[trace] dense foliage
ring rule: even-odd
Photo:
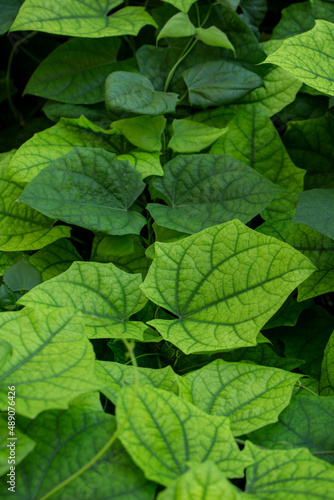
[[[4,65],[0,73],[1,128],[0,153],[0,311],[0,447],[1,497],[25,500],[231,500],[252,499],[275,500],[334,499],[334,324],[332,295],[334,291],[334,0],[283,1],[279,0],[149,0],[145,2],[114,0],[0,0],[0,42]],[[8,429],[16,438],[16,462],[13,470],[8,462]],[[15,471],[15,495],[10,488],[10,469]],[[15,408],[15,428],[8,416],[8,408]]]

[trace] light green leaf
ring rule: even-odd
[[[250,166],[269,180],[291,193],[299,193],[303,188],[303,179],[306,171],[295,166],[288,155],[277,131],[270,119],[257,105],[240,112],[229,122],[227,133],[219,139],[211,148],[210,152],[214,154],[226,154],[241,161]],[[287,212],[294,210],[298,200],[293,194],[284,194],[277,197],[266,210],[265,215],[270,218],[286,217]]]
[[[146,386],[139,388],[134,403],[133,409],[123,431],[120,436],[121,441],[133,459],[142,469],[146,477],[165,486],[170,484],[191,465],[200,463],[206,460],[212,460],[227,477],[242,477],[244,468],[248,461],[240,451],[230,431],[228,418],[212,416],[206,414],[192,405],[182,400],[174,394],[160,389]],[[119,393],[116,409],[117,424],[120,425],[132,405],[133,397],[133,388],[123,388]]]
[[[334,240],[334,221],[333,217],[334,205],[334,190],[330,189],[312,189],[301,193],[298,195],[299,201],[293,221],[307,225]]]
[[[9,163],[13,157],[13,152],[2,156],[0,162],[0,225],[0,250],[9,251],[37,250],[61,238],[70,236],[70,227],[58,226],[53,227],[53,221],[35,210],[21,203],[16,203],[23,190],[23,185],[13,181],[8,174]]]
[[[92,392],[86,393],[78,396],[72,400],[71,400],[69,404],[69,408],[76,406],[74,407],[89,408],[90,410],[97,411],[103,411],[103,409],[100,398],[100,392],[98,391],[94,391]]]
[[[334,395],[334,334],[332,333],[331,337],[330,337],[325,349],[321,368],[320,389],[320,394],[323,396],[330,396]]]
[[[238,219],[245,223],[249,221],[267,207],[274,198],[281,193],[280,189],[246,165],[228,156],[199,154],[195,155],[179,155],[164,166],[164,177],[158,179],[153,182],[153,186],[162,195],[162,199],[166,200],[170,206],[158,204],[148,204],[147,208],[158,224],[180,232],[189,233],[194,233],[232,219]]]
[[[21,260],[12,265],[10,268],[5,270],[3,278],[4,283],[9,287],[11,291],[16,292],[26,290],[30,290],[42,282],[42,277],[40,272],[38,269],[25,259],[21,259]]]
[[[132,168],[127,162],[118,161],[115,155],[99,148],[73,148],[69,153],[48,165],[33,179],[20,196],[20,200],[36,209],[40,212],[69,223],[97,231],[118,235],[134,233],[138,235],[145,222],[144,217],[137,212],[129,209],[143,190],[145,186],[139,173]]]
[[[149,152],[160,151],[162,148],[161,136],[166,125],[166,119],[162,116],[151,117],[149,116],[143,116],[141,117],[130,118],[113,122],[112,125],[115,129],[123,135],[133,144],[139,148]]]
[[[302,301],[316,296],[334,291],[334,241],[315,230],[303,224],[294,223],[289,220],[283,220],[281,221],[274,221],[268,222],[260,226],[257,231],[274,237],[284,241],[300,251],[316,265],[318,269],[306,280],[298,286],[298,300]]]
[[[137,35],[141,28],[146,25],[151,25],[156,27],[156,23],[143,7],[126,7],[121,9],[110,15],[108,15],[110,11],[122,3],[122,0],[92,0],[88,3],[84,3],[79,0],[60,0],[56,2],[49,0],[26,0],[22,6],[10,31],[18,31],[31,30],[67,36],[95,38],[126,35]]]
[[[122,387],[133,386],[135,379],[135,369],[138,375],[138,380],[140,387],[146,386],[159,388],[171,392],[178,393],[178,387],[176,375],[170,366],[160,369],[145,368],[122,364],[114,362],[105,361],[96,361],[96,375],[101,384],[101,392],[111,401],[116,404],[119,393]]]
[[[15,420],[13,421],[4,420],[4,418],[0,418],[0,477],[9,471],[11,466],[16,467],[31,451],[34,448],[35,444],[34,440],[25,435],[17,428],[15,428]],[[10,441],[9,429],[7,428],[12,424],[14,424],[15,432],[14,430],[15,440]],[[14,443],[15,455],[14,462],[9,463],[9,460],[13,460],[13,458],[9,456],[11,449],[8,445]],[[10,479],[6,475],[6,480]]]
[[[256,74],[247,70],[238,64],[230,61],[216,61],[209,62],[195,66],[185,71],[182,75],[188,88],[190,103],[194,106],[204,108],[211,106],[225,105],[236,101],[256,88],[262,85],[262,79]]]
[[[255,494],[259,499],[268,500],[318,500],[319,498],[329,500],[333,499],[334,475],[334,471],[333,466],[317,458],[313,457],[309,451],[305,449],[277,451],[261,449],[247,441],[246,446],[246,450],[254,461],[254,465],[248,467],[246,473],[246,493]]]
[[[278,420],[278,416],[289,403],[294,385],[301,375],[288,372],[283,370],[242,362],[231,363],[218,359],[200,369],[178,378],[180,386],[180,397],[209,414],[229,417],[231,424],[231,430],[234,435],[242,435],[267,425]]]
[[[161,38],[168,37],[176,38],[183,37],[188,37],[194,35],[196,31],[195,26],[191,22],[187,14],[183,12],[180,12],[171,17],[163,27],[160,32],[157,38],[157,43]]]
[[[57,124],[36,134],[19,148],[12,159],[9,169],[9,173],[16,182],[30,182],[39,172],[53,161],[61,157],[70,151],[74,147],[83,147],[102,148],[113,153],[118,153],[121,148],[121,139],[116,135],[114,130],[106,130],[94,124],[82,115],[79,119],[75,119],[61,118]]]
[[[312,396],[304,390],[304,395],[293,397],[289,405],[280,415],[277,423],[267,426],[260,430],[252,433],[249,438],[253,443],[263,447],[276,449],[307,448],[320,458],[334,464],[334,435],[332,431],[334,423],[334,396],[330,397],[326,397]]]
[[[98,389],[98,383],[94,375],[94,363],[95,357],[92,346],[85,335],[82,317],[67,309],[52,311],[39,308],[38,310],[27,308],[17,312],[5,312],[1,314],[0,321],[1,326],[0,339],[9,340],[13,348],[13,353],[0,370],[0,408],[6,411],[8,406],[7,393],[7,385],[14,385],[16,389],[16,412],[33,419],[41,412],[51,408],[68,408],[68,402],[78,395]]]
[[[0,255],[0,275],[2,276],[5,270],[12,266],[14,263],[14,262],[11,258],[9,253],[9,255],[3,252],[1,252]]]
[[[82,259],[73,244],[67,239],[63,238],[43,248],[29,257],[29,262],[41,272],[43,280],[43,282],[66,271],[74,261],[81,261]]]
[[[229,40],[225,33],[223,32],[215,26],[212,26],[206,29],[202,28],[196,28],[196,34],[199,39],[204,43],[210,46],[214,46],[229,49],[235,52],[235,50],[232,44]]]
[[[141,287],[148,298],[160,306],[170,311],[179,318],[172,320],[154,320],[149,322],[168,340],[179,347],[186,354],[204,351],[219,351],[254,345],[260,329],[279,308],[297,285],[313,273],[315,267],[308,259],[288,245],[273,238],[262,235],[248,228],[235,219],[219,226],[212,227],[174,243],[155,243],[155,258],[145,281]]]
[[[96,499],[111,500],[117,497],[121,500],[127,500],[133,498],[140,500],[153,500],[156,486],[145,479],[141,471],[137,468],[120,443],[116,441],[109,450],[96,461],[95,456],[101,451],[116,430],[115,417],[100,411],[85,408],[73,407],[67,411],[53,411],[45,412],[33,421],[20,418],[19,422],[26,435],[32,438],[39,437],[34,449],[16,470],[16,495],[23,500],[47,498],[51,496],[62,500],[92,498],[92,494]],[[13,494],[7,491],[3,499],[9,499]],[[86,471],[82,471],[90,462],[93,464]]]
[[[9,357],[11,357],[13,352],[11,344],[10,344],[5,340],[1,340],[0,343],[0,368],[2,368]]]
[[[74,262],[68,270],[36,287],[22,297],[20,304],[36,307],[59,308],[70,308],[74,311],[79,311],[83,313],[86,333],[91,338],[129,338],[141,341],[150,341],[159,340],[158,336],[145,333],[146,325],[140,322],[130,321],[129,317],[142,309],[147,301],[139,287],[142,281],[140,274],[128,274],[118,268],[111,263],[107,264],[92,262]]]
[[[240,500],[241,491],[236,488],[231,482],[226,479],[224,474],[219,469],[213,461],[206,461],[201,464],[195,466],[182,475],[166,489],[158,495],[157,500]]]
[[[187,13],[192,5],[193,4],[198,0],[165,0],[165,2],[171,4],[179,10],[185,13]]]
[[[32,94],[57,101],[74,104],[90,104],[104,101],[104,83],[106,78],[117,66],[115,62],[121,41],[119,38],[87,39],[74,38],[62,44],[47,56],[37,68],[30,78],[23,94]]]
[[[333,58],[332,54],[334,49],[334,27],[332,23],[318,19],[311,30],[284,40],[282,44],[277,51],[268,56],[265,62],[275,64],[281,67],[297,79],[320,91],[330,95],[334,95],[334,72],[332,60]]]
[[[132,168],[138,171],[141,175],[142,179],[152,175],[160,176],[163,175],[163,170],[161,166],[160,159],[160,151],[150,152],[137,150],[133,150],[129,153],[124,154],[118,156],[117,159],[122,161],[127,160]]]
[[[5,34],[12,24],[22,4],[22,0],[0,0],[0,35]]]
[[[171,112],[174,112],[178,99],[178,94],[155,91],[153,86],[147,78],[139,74],[122,71],[115,71],[108,76],[105,83],[105,93],[106,107],[109,112],[129,111],[135,114],[153,115],[152,116]]]
[[[204,124],[186,119],[175,120],[172,123],[173,134],[168,144],[168,145],[174,152],[185,153],[199,152],[209,146],[221,136],[226,133],[227,129],[225,128],[221,129],[208,126]]]

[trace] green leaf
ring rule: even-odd
[[[9,251],[37,250],[61,238],[70,236],[70,227],[58,226],[53,227],[53,221],[36,211],[21,203],[16,203],[22,192],[24,186],[12,180],[8,173],[9,162],[13,157],[13,153],[9,153],[0,159],[0,200],[1,204],[0,221],[0,250]]]
[[[334,396],[330,397],[322,397],[309,395],[293,397],[290,404],[280,415],[277,423],[268,426],[251,434],[249,438],[253,443],[268,448],[281,449],[302,448],[300,447],[308,448],[310,452],[331,463],[334,463],[334,436],[331,430],[334,424]]]
[[[315,500],[320,498],[329,500],[333,498],[334,475],[333,466],[312,456],[309,451],[305,449],[277,451],[261,449],[253,445],[248,440],[246,444],[246,449],[250,456],[254,460],[254,464],[248,467],[246,473],[246,493],[255,494],[259,499],[272,500]]]
[[[66,271],[74,261],[81,261],[82,259],[73,244],[67,239],[63,238],[58,240],[54,243],[48,245],[31,256],[29,258],[29,262],[41,272],[43,280],[43,282]]]
[[[22,0],[0,0],[0,35],[6,33],[12,24],[22,4]]]
[[[281,190],[246,165],[230,157],[221,155],[203,155],[179,155],[164,166],[164,177],[158,179],[153,182],[154,187],[170,205],[148,204],[147,208],[158,224],[180,232],[189,233],[194,233],[229,220],[236,218],[246,223],[267,207],[274,197],[280,194]]]
[[[291,193],[299,193],[303,188],[303,180],[305,171],[296,167],[288,155],[277,131],[270,119],[257,105],[240,112],[229,122],[227,133],[219,139],[211,148],[210,152],[214,154],[225,154],[243,162],[254,169],[266,178]],[[286,217],[286,213],[294,209],[298,200],[293,194],[284,194],[276,197],[264,214],[271,217]]]
[[[87,335],[91,338],[129,338],[141,341],[156,341],[157,336],[145,333],[146,325],[140,322],[130,321],[129,317],[144,307],[146,300],[139,287],[142,281],[140,274],[129,274],[119,269],[111,263],[107,264],[92,262],[74,262],[67,271],[43,283],[23,296],[20,304],[36,307],[59,308],[69,308],[73,311],[81,311],[83,315]]]
[[[157,500],[192,500],[196,499],[207,500],[240,500],[241,491],[236,488],[231,482],[226,479],[224,474],[219,469],[213,461],[206,461],[201,464],[195,466],[182,475],[166,489],[158,495]]]
[[[242,477],[244,468],[248,461],[240,451],[230,431],[228,418],[212,416],[206,414],[192,405],[182,400],[173,393],[147,386],[139,387],[134,403],[133,402],[133,388],[124,388],[120,391],[117,402],[116,415],[118,426],[122,422],[130,407],[134,404],[128,420],[120,436],[121,441],[133,459],[142,469],[146,477],[163,485],[167,486],[188,469],[190,465],[198,464],[206,460],[212,460],[227,477]]]
[[[32,421],[20,418],[19,423],[28,437],[40,436],[34,449],[16,470],[16,494],[23,500],[53,496],[60,499],[90,498],[94,495],[97,499],[110,500],[116,497],[121,500],[125,500],[131,497],[140,500],[153,500],[156,486],[146,480],[141,472],[135,465],[118,440],[100,459],[96,457],[116,430],[115,417],[103,412],[85,408],[74,407],[67,411],[53,411],[45,412],[36,419]],[[12,492],[7,492],[4,498],[11,498]],[[91,461],[92,465],[86,471],[82,471]]]
[[[113,153],[120,151],[121,140],[113,130],[105,130],[89,121],[86,117],[82,116],[78,119],[73,119],[61,118],[57,124],[36,134],[22,145],[15,154],[11,162],[9,169],[9,173],[16,182],[30,182],[39,172],[53,161],[70,152],[73,147],[83,147],[102,148]]]
[[[138,235],[145,222],[144,217],[137,212],[129,209],[143,190],[145,186],[140,175],[126,162],[118,161],[114,155],[102,149],[96,148],[73,148],[69,153],[48,165],[33,179],[20,196],[20,200],[36,209],[40,212],[63,221],[93,230],[118,235],[134,233]]]
[[[1,252],[0,255],[0,273],[1,277],[3,275],[5,270],[12,266],[14,262],[13,261],[10,256],[10,253],[9,255],[3,252]]]
[[[313,189],[300,193],[298,196],[299,200],[293,220],[296,222],[302,223],[316,230],[334,240],[334,223],[333,219],[334,203],[334,190],[330,189]]]
[[[332,114],[328,113],[326,115],[316,119],[294,122],[290,122],[287,130],[282,139],[292,159],[296,165],[306,169],[307,171],[305,178],[305,190],[316,188],[334,188],[334,175],[332,166],[334,161],[334,149],[332,139],[334,132],[334,118]]]
[[[234,435],[242,435],[267,425],[278,420],[278,416],[285,407],[289,404],[293,388],[300,375],[291,373],[275,368],[271,368],[243,362],[230,363],[219,359],[200,369],[178,378],[180,387],[180,397],[209,414],[229,417],[231,424],[231,430]]]
[[[284,303],[282,306],[262,329],[264,330],[281,326],[295,326],[302,311],[313,306],[313,301],[309,300],[301,302],[297,302],[297,300],[291,295]],[[266,223],[255,229],[258,231],[268,235],[276,237],[278,239],[282,239],[274,232],[268,232],[265,230],[262,231],[266,226],[271,227],[271,223]],[[309,278],[299,285],[299,292],[303,283],[305,283]],[[277,221],[277,226],[282,222]],[[300,247],[295,249],[301,251]],[[318,272],[315,271],[312,276]],[[275,221],[273,221],[273,225],[275,225]]]
[[[195,26],[191,22],[187,14],[186,13],[180,12],[171,17],[163,27],[159,34],[157,38],[157,43],[161,38],[168,37],[172,37],[176,38],[183,37],[188,37],[194,35],[196,32]]]
[[[214,46],[229,49],[235,52],[235,50],[232,44],[229,40],[225,33],[223,32],[215,26],[212,26],[206,29],[202,28],[196,28],[196,34],[199,40],[206,44],[210,46]]]
[[[209,62],[195,66],[185,71],[182,75],[189,91],[189,97],[190,103],[194,106],[204,108],[211,106],[225,105],[236,101],[256,88],[262,85],[262,79],[256,74],[247,70],[238,64],[230,61],[216,61]]]
[[[334,334],[332,333],[325,348],[321,369],[320,388],[320,394],[324,396],[330,396],[334,395]]]
[[[163,175],[163,170],[161,166],[160,159],[160,151],[150,152],[138,150],[132,150],[131,152],[118,156],[117,159],[122,161],[127,160],[132,168],[138,171],[141,175],[142,179],[152,175],[159,176]]]
[[[106,107],[109,112],[131,112],[137,114],[151,115],[153,116],[170,112],[174,112],[178,99],[178,95],[174,93],[161,92],[155,91],[153,86],[147,78],[139,74],[122,71],[115,71],[108,76],[105,83],[105,93]]]
[[[171,4],[176,8],[181,11],[185,13],[187,13],[192,5],[193,4],[198,0],[165,0],[166,3]]]
[[[162,150],[162,144],[161,137],[166,125],[166,119],[161,116],[152,117],[150,116],[143,116],[139,117],[131,118],[112,122],[112,126],[123,135],[133,144],[139,148],[150,152]]]
[[[323,294],[334,291],[334,241],[309,227],[302,224],[295,223],[288,220],[274,221],[268,222],[260,226],[257,231],[277,238],[289,244],[300,251],[316,265],[318,269],[306,280],[298,286],[298,300],[301,301]]]
[[[28,261],[23,259],[16,263],[4,272],[3,281],[13,292],[17,292],[23,290],[30,290],[34,287],[38,285],[42,282],[42,277],[40,271]]]
[[[53,311],[26,308],[19,312],[6,312],[1,314],[0,321],[1,326],[0,339],[6,340],[10,337],[10,342],[13,348],[13,353],[0,370],[0,408],[6,411],[8,406],[7,391],[7,386],[13,384],[16,388],[16,412],[33,419],[41,412],[51,408],[67,408],[69,401],[78,395],[97,389],[98,385],[94,375],[94,360],[95,356],[91,344],[85,335],[83,321],[81,317],[66,309]]]
[[[185,153],[189,153],[198,152],[208,147],[221,136],[226,133],[227,129],[225,128],[221,129],[207,126],[201,123],[195,121],[191,121],[187,119],[181,119],[179,120],[173,120],[172,125],[173,134],[168,144],[168,145],[174,152]]]
[[[3,418],[0,418],[0,474],[1,476],[7,473],[10,469],[11,465],[15,467],[29,454],[34,447],[35,443],[33,439],[31,439],[20,431],[19,429],[15,428],[15,440],[10,441],[9,431],[8,427],[14,423],[15,425],[15,420],[13,421],[4,420]],[[14,449],[15,447],[15,458],[13,463],[8,462],[13,458],[8,456],[12,448],[13,452],[13,448],[6,446],[15,442]],[[6,480],[9,479],[6,475]]]
[[[159,388],[171,392],[178,393],[178,387],[176,375],[170,366],[161,369],[143,368],[136,368],[130,365],[120,364],[115,362],[103,361],[97,361],[96,366],[96,375],[101,383],[101,392],[111,401],[116,405],[117,399],[121,389],[128,386],[133,386],[135,381],[135,369],[138,375],[138,380],[140,387],[146,386]]]
[[[334,47],[334,28],[333,24],[322,20],[317,20],[313,29],[304,33],[294,36],[283,41],[282,45],[273,53],[268,56],[265,62],[275,64],[281,67],[297,79],[320,91],[330,95],[334,95],[334,73],[332,61],[332,55]]]
[[[82,114],[89,120],[104,128],[108,128],[111,122],[110,117],[105,108],[104,102],[89,106],[61,103],[53,101],[47,101],[42,110],[49,119],[54,122],[58,122],[60,118],[64,117],[67,118],[79,118]]]
[[[186,353],[206,351],[219,351],[254,345],[260,329],[279,308],[294,288],[314,271],[314,267],[309,260],[288,245],[273,238],[262,235],[248,228],[238,221],[234,220],[219,226],[212,227],[174,243],[155,243],[155,258],[145,281],[141,287],[149,299],[178,316],[176,320],[155,320],[148,322],[158,329],[159,333]]]
[[[106,77],[115,69],[115,62],[121,42],[118,37],[99,39],[72,39],[58,47],[42,61],[30,78],[25,89],[24,94],[31,94],[62,102],[74,104],[90,104],[104,101],[104,84]]]
[[[67,36],[95,38],[126,35],[137,35],[141,28],[146,25],[151,25],[156,27],[156,23],[143,7],[125,7],[108,16],[110,10],[123,3],[122,0],[92,0],[88,3],[84,3],[79,0],[60,0],[56,3],[51,0],[26,0],[22,6],[10,31],[18,31],[31,30]]]

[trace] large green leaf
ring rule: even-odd
[[[334,475],[334,471],[333,466],[312,456],[309,451],[305,449],[291,450],[267,450],[258,448],[247,441],[246,448],[247,451],[254,461],[254,464],[248,467],[246,473],[246,493],[255,494],[257,498],[265,500],[318,500],[319,498],[329,500],[333,499]]]
[[[329,339],[324,352],[323,360],[321,368],[320,389],[320,394],[326,396],[330,395],[334,395],[334,335],[333,332]]]
[[[137,114],[151,115],[153,116],[170,112],[174,112],[178,99],[178,95],[174,93],[155,91],[151,82],[145,77],[140,74],[122,71],[115,71],[108,76],[105,83],[105,98],[107,110],[111,112],[130,112]]]
[[[102,148],[110,152],[115,153],[121,152],[121,139],[116,135],[114,130],[106,130],[94,124],[82,115],[79,119],[73,119],[61,118],[59,122],[55,125],[34,135],[31,139],[27,141],[18,149],[13,158],[9,168],[9,172],[13,179],[18,182],[29,182],[45,167],[51,162],[61,157],[70,151],[74,147],[83,147]]]
[[[208,147],[228,130],[225,128],[217,128],[208,126],[198,122],[185,119],[181,119],[179,120],[173,120],[172,125],[173,134],[168,144],[168,145],[174,152],[185,153],[191,153],[198,152]]]
[[[334,291],[334,241],[315,230],[303,224],[295,223],[289,220],[275,221],[275,220],[261,225],[257,230],[262,233],[269,235],[284,241],[303,253],[307,257],[319,268],[306,280],[299,285],[298,290],[298,300],[302,301],[323,294]]]
[[[72,39],[59,46],[44,59],[30,78],[25,89],[24,93],[36,95],[57,101],[74,104],[90,104],[104,101],[104,83],[106,78],[115,68],[116,57],[121,43],[119,38],[112,37],[103,39]]]
[[[84,321],[87,335],[92,338],[129,338],[142,341],[147,340],[154,340],[158,337],[145,333],[146,325],[140,322],[129,321],[129,317],[144,307],[146,300],[139,287],[142,281],[141,274],[127,274],[112,264],[105,264],[93,262],[74,262],[68,270],[36,287],[22,297],[20,304],[37,307],[60,308],[70,308],[76,311],[81,311],[84,315]]]
[[[58,226],[53,227],[53,221],[29,207],[21,203],[16,203],[23,190],[24,185],[13,181],[8,173],[9,163],[13,157],[13,153],[9,153],[0,157],[0,227],[0,250],[9,251],[37,250],[61,238],[70,236],[70,227]]]
[[[316,230],[334,240],[334,221],[333,217],[334,205],[334,190],[330,189],[313,189],[300,193],[298,196],[299,200],[293,220],[296,222],[302,223]]]
[[[115,129],[125,136],[130,142],[139,148],[149,152],[156,151],[160,151],[162,148],[161,136],[166,126],[166,119],[161,116],[152,117],[150,116],[143,116],[139,117],[125,119],[113,122],[112,125]]]
[[[121,500],[127,500],[131,497],[135,500],[153,500],[156,486],[147,481],[118,441],[98,459],[97,454],[101,452],[109,439],[116,430],[115,417],[100,411],[85,408],[73,407],[67,411],[53,411],[45,412],[33,421],[20,418],[18,422],[26,435],[32,438],[38,436],[38,440],[34,449],[16,470],[16,495],[22,500],[35,500],[51,496],[57,499],[74,499],[93,498],[107,500],[111,500],[117,497]],[[2,498],[11,498],[12,492],[6,492]],[[92,465],[86,471],[81,470],[92,461]]]
[[[0,339],[7,340],[9,339],[14,351],[1,368],[0,373],[0,385],[1,389],[0,406],[2,410],[7,410],[8,403],[7,394],[7,386],[12,385],[16,386],[16,411],[25,416],[33,418],[41,412],[51,408],[67,408],[69,401],[78,395],[98,389],[98,383],[94,374],[94,353],[91,344],[85,335],[82,317],[67,309],[53,311],[42,309],[34,309],[26,308],[19,312],[10,312],[2,313],[0,320],[1,328]]]
[[[247,70],[240,65],[231,61],[216,61],[209,62],[195,66],[186,71],[182,74],[188,89],[190,103],[194,106],[204,108],[211,106],[225,105],[236,101],[256,88],[262,85],[262,79],[256,74]]]
[[[135,371],[137,371],[139,385],[159,388],[171,392],[178,393],[178,388],[177,379],[175,374],[170,366],[160,369],[145,368],[139,367],[134,368],[133,366],[107,361],[97,361],[96,366],[96,375],[101,383],[101,391],[116,405],[119,393],[122,388],[134,384],[135,378]]]
[[[15,428],[15,414],[10,416],[14,416],[14,420],[10,421],[0,417],[0,475],[6,474],[10,469],[11,465],[15,467],[31,452],[35,445],[34,440],[25,435],[17,428]],[[6,446],[14,442],[15,452],[15,457],[14,462],[9,463],[13,458],[9,456],[11,448]],[[14,424],[14,431],[10,431],[8,427]],[[10,436],[15,436],[15,440],[10,441]],[[12,432],[12,434],[8,433]]]
[[[48,165],[33,179],[20,196],[20,200],[46,215],[63,220],[63,221],[93,230],[118,235],[134,233],[138,235],[145,222],[144,217],[136,211],[129,209],[145,187],[140,174],[136,171],[126,162],[118,161],[115,155],[99,148],[73,148],[69,153]]]
[[[277,51],[269,55],[265,62],[275,64],[281,67],[297,79],[320,91],[330,95],[334,95],[334,72],[332,60],[333,58],[332,54],[334,49],[334,27],[332,23],[318,19],[311,30],[284,40],[282,44]]]
[[[290,404],[279,416],[277,423],[270,425],[252,433],[248,438],[254,443],[267,448],[282,449],[286,449],[306,447],[313,453],[323,459],[334,464],[334,435],[332,431],[334,423],[334,396],[328,397],[313,396],[309,394],[304,396],[293,397]]]
[[[164,176],[154,181],[153,186],[158,192],[162,194],[162,198],[168,202],[169,206],[158,204],[148,204],[147,208],[157,223],[162,226],[185,233],[194,233],[211,226],[236,218],[246,223],[266,208],[275,197],[281,193],[281,189],[243,163],[228,156],[203,154],[201,155],[179,155],[164,166]]]
[[[127,35],[137,35],[141,28],[146,25],[156,26],[155,22],[143,7],[126,7],[121,9],[110,15],[109,11],[124,2],[121,0],[91,0],[87,3],[76,0],[60,0],[56,2],[49,0],[26,0],[20,10],[10,31],[15,31],[32,30],[67,36],[96,38],[103,37]]]
[[[279,308],[294,288],[314,271],[315,267],[308,259],[288,245],[273,238],[262,235],[248,228],[238,221],[234,220],[218,226],[212,227],[174,243],[155,243],[155,257],[142,288],[147,297],[160,306],[170,311],[178,317],[174,320],[155,320],[148,322],[157,328],[164,338],[175,344],[185,353],[205,351],[214,351],[254,345],[260,329]]]
[[[216,154],[226,154],[243,162],[251,167],[268,179],[290,193],[299,193],[303,188],[303,180],[305,171],[295,166],[288,155],[277,131],[267,114],[256,105],[240,112],[229,122],[227,132],[212,146],[210,152]],[[275,199],[265,212],[268,217],[286,217],[286,212],[292,211],[296,206],[297,198],[290,194],[283,194]]]
[[[173,393],[147,386],[139,387],[131,414],[120,436],[121,441],[133,459],[143,470],[147,478],[166,486],[170,484],[191,465],[200,463],[206,460],[212,460],[227,477],[242,477],[244,468],[247,464],[248,459],[240,452],[230,430],[228,418],[207,415],[196,407],[182,400]],[[123,388],[119,394],[116,409],[116,414],[118,425],[122,422],[131,405],[133,392],[133,388]]]
[[[306,120],[289,123],[288,128],[282,139],[292,159],[296,165],[306,169],[307,173],[305,179],[305,189],[320,188],[334,188],[334,182],[333,164],[334,160],[334,149],[332,140],[334,132],[334,118],[332,114],[328,113],[324,116],[311,120]]]
[[[179,378],[180,390],[180,397],[196,406],[202,410],[212,415],[228,416],[230,420],[232,433],[236,435],[242,435],[277,421],[280,413],[289,403],[294,385],[301,376],[281,370],[243,362],[231,363],[218,359],[200,369]]]

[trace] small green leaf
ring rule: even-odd
[[[294,385],[301,375],[291,373],[275,368],[271,368],[243,362],[230,363],[219,359],[200,369],[178,378],[180,386],[180,397],[194,405],[210,415],[228,416],[231,423],[231,430],[234,435],[242,435],[267,425],[278,420],[278,416],[289,403]]]
[[[14,452],[15,460],[14,458],[15,467],[29,454],[34,447],[35,443],[33,439],[31,439],[20,431],[18,428],[15,428],[15,440],[10,441],[9,431],[8,427],[15,424],[15,421],[10,421],[0,418],[0,476],[6,474],[10,469],[12,457],[9,455],[11,450],[15,449],[15,454]],[[11,448],[7,445],[14,443],[14,447]],[[9,479],[8,476],[4,476],[7,478]],[[33,437],[36,439],[36,436]]]
[[[173,120],[172,124],[173,134],[168,144],[168,145],[174,152],[185,153],[192,153],[201,151],[209,146],[221,136],[228,131],[226,128],[220,129],[208,126],[198,122],[185,119],[178,120]]]
[[[191,234],[232,219],[238,219],[245,223],[249,221],[270,204],[274,197],[281,193],[280,189],[246,165],[230,157],[221,155],[203,155],[179,155],[164,166],[164,177],[158,179],[153,182],[154,187],[171,206],[148,203],[147,208],[158,224],[177,231]]]
[[[277,451],[262,449],[255,446],[249,441],[246,442],[246,451],[255,463],[246,469],[246,493],[255,494],[257,498],[265,500],[309,500],[328,499],[333,499],[334,475],[333,466],[317,458],[313,457],[309,451],[305,449]]]
[[[137,114],[151,115],[153,116],[170,112],[174,112],[178,99],[178,95],[174,93],[161,92],[155,91],[150,81],[145,77],[139,74],[122,71],[115,71],[108,76],[105,83],[105,95],[106,107],[109,112],[122,111],[130,112]]]
[[[162,144],[161,137],[166,125],[166,119],[161,116],[152,117],[150,116],[143,116],[139,117],[131,118],[112,122],[112,126],[123,135],[133,144],[139,148],[150,152],[162,150]]]
[[[145,333],[146,325],[140,322],[130,321],[129,317],[144,307],[146,300],[139,287],[142,281],[141,274],[129,274],[119,269],[111,263],[105,264],[94,262],[74,262],[69,269],[60,275],[43,283],[23,296],[20,304],[36,307],[61,308],[70,308],[74,311],[81,311],[83,315],[87,335],[91,338],[129,338],[141,341],[156,341],[157,336]]]
[[[4,272],[3,280],[6,285],[14,292],[26,290],[30,290],[34,287],[38,285],[42,282],[42,277],[40,271],[28,261],[23,259],[16,263]]]
[[[262,85],[262,79],[256,74],[247,70],[240,65],[229,61],[216,61],[209,62],[195,66],[185,71],[182,75],[189,91],[189,97],[190,103],[194,106],[204,108],[211,106],[225,105],[236,101],[256,88]]]
[[[324,396],[330,396],[334,395],[334,334],[332,333],[327,344],[325,349],[321,368],[320,389],[320,394]]]
[[[151,25],[156,27],[156,23],[143,7],[125,7],[108,16],[110,10],[123,3],[122,0],[92,0],[88,3],[84,3],[79,0],[60,0],[55,3],[53,0],[26,0],[22,6],[10,31],[18,31],[31,30],[67,36],[94,38],[127,35],[137,35],[141,28],[146,25]]]
[[[248,459],[241,453],[230,431],[228,418],[212,416],[206,414],[194,406],[182,400],[173,393],[147,386],[139,387],[134,403],[132,403],[133,393],[133,388],[123,388],[119,393],[116,409],[116,417],[119,426],[122,422],[131,405],[134,404],[133,409],[125,426],[120,436],[121,441],[133,459],[143,470],[147,478],[166,486],[170,485],[178,476],[186,471],[190,464],[198,464],[206,460],[212,460],[227,477],[242,477],[244,468],[247,464]]]
[[[165,2],[171,4],[179,10],[185,13],[187,13],[192,5],[193,4],[198,0],[165,0]]]
[[[163,170],[161,166],[160,159],[160,151],[150,152],[138,150],[132,150],[131,152],[118,156],[117,159],[122,161],[127,160],[132,168],[138,171],[141,175],[142,179],[152,175],[159,176],[163,175]]]
[[[9,340],[13,348],[13,354],[0,369],[0,407],[4,412],[8,406],[7,389],[8,385],[14,385],[16,389],[16,411],[21,414],[30,418],[34,418],[40,413],[51,408],[67,408],[69,401],[78,395],[97,389],[98,384],[94,374],[94,367],[95,357],[92,346],[85,335],[82,317],[66,309],[53,311],[39,308],[38,310],[26,308],[19,312],[6,312],[1,314],[0,322],[1,326],[0,339]]]
[[[0,0],[0,35],[6,33],[12,24],[22,4],[22,0]]]
[[[163,27],[159,34],[157,38],[157,43],[161,38],[168,37],[176,38],[183,37],[188,37],[194,35],[196,31],[195,26],[191,22],[187,14],[182,12],[180,12],[171,17]]]
[[[199,39],[204,43],[210,46],[214,46],[229,49],[235,52],[235,50],[232,44],[229,40],[225,33],[223,32],[215,26],[212,26],[206,29],[202,28],[196,28],[196,34]]]
[[[96,148],[73,148],[69,153],[48,165],[33,179],[20,196],[20,200],[43,213],[66,222],[97,231],[118,235],[134,233],[138,235],[145,222],[144,217],[137,212],[129,209],[143,190],[145,186],[139,173],[134,170],[127,162],[118,161],[114,155],[102,149]]]
[[[298,195],[299,201],[293,221],[307,225],[334,240],[334,221],[333,217],[334,205],[334,190],[330,189],[313,189],[301,193]]]
[[[148,323],[157,328],[164,338],[176,345],[186,354],[204,351],[219,351],[254,345],[260,329],[279,308],[297,285],[311,274],[315,268],[308,259],[288,245],[273,238],[262,235],[248,228],[238,221],[234,220],[218,226],[212,227],[174,243],[155,243],[155,257],[146,279],[141,287],[148,298],[177,316],[175,320],[153,320]]]
[[[297,79],[320,91],[330,95],[334,95],[334,71],[332,61],[332,55],[334,48],[334,27],[332,23],[318,19],[311,30],[284,40],[282,44],[277,51],[268,56],[265,62],[275,64],[281,67]]]

